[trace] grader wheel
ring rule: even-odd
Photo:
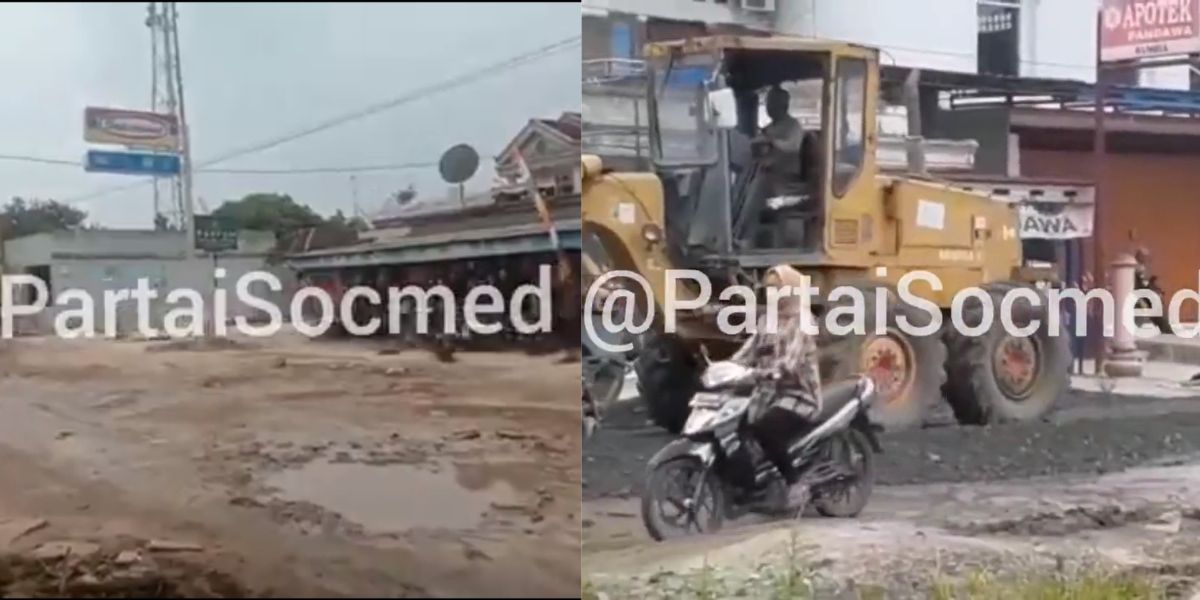
[[[900,429],[919,426],[938,399],[945,380],[946,347],[938,336],[911,336],[899,328],[898,317],[902,315],[915,327],[929,324],[929,315],[900,301],[894,290],[888,289],[886,296],[887,308],[883,334],[876,333],[876,289],[882,285],[870,282],[853,285],[863,292],[865,324],[863,335],[834,336],[826,327],[821,327],[818,342],[822,364],[821,373],[823,382],[831,382],[862,374],[871,377],[878,390],[869,415],[872,421],[889,429]],[[850,306],[851,300],[845,297],[831,302],[825,307],[827,312],[841,306]]]
[[[1035,317],[1042,325],[1030,336],[1015,336],[1005,331],[999,316],[1001,300],[1006,292],[1024,284],[1002,282],[984,286],[991,299],[994,317],[990,328],[980,336],[970,337],[948,327],[946,331],[946,340],[952,354],[947,366],[948,382],[943,391],[959,423],[980,425],[997,422],[1037,420],[1049,412],[1069,382],[1068,370],[1072,360],[1069,339],[1062,330],[1054,332],[1049,328],[1047,300],[1043,294],[1041,307],[1034,308],[1023,302],[1015,302],[1013,320],[1016,326],[1029,325]],[[964,312],[964,320],[969,325],[979,325],[980,307]]]
[[[890,398],[903,397],[911,388],[914,378],[914,359],[912,347],[902,335],[889,333],[882,336],[870,336],[865,340],[860,358],[860,370],[873,380],[881,397]]]

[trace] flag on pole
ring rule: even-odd
[[[547,230],[552,246],[557,254],[560,264],[561,276],[564,280],[570,277],[570,263],[561,246],[556,228],[546,200],[542,196],[538,188],[537,183],[532,173],[518,148],[514,153],[522,176],[526,181],[543,225]]]

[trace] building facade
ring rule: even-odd
[[[1016,77],[1066,79],[1094,83],[1098,0],[583,0],[584,59],[637,58],[646,42],[725,32],[762,32],[845,41],[880,48],[885,65],[970,74],[992,74]],[[1179,90],[1199,89],[1194,71],[1186,64],[1113,74],[1120,83],[1145,87]]]
[[[565,112],[556,119],[531,119],[495,158],[496,172],[499,181],[495,191],[501,194],[522,191],[528,185],[523,180],[525,173],[521,166],[522,161],[544,198],[559,198],[579,194],[581,190],[581,176],[579,158],[582,129],[581,113],[576,112]]]

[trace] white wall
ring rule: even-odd
[[[1188,65],[1175,65],[1162,67],[1142,69],[1139,74],[1139,84],[1144,87],[1178,90],[1190,90],[1190,70]]]
[[[971,0],[780,0],[776,28],[781,33],[851,42],[881,48],[881,63],[972,73],[976,71],[977,22],[975,1]]]
[[[732,7],[734,1],[723,4],[716,3],[711,0],[583,0],[584,12],[591,10],[608,11],[668,19],[699,21],[710,23],[735,23],[739,20]]]
[[[786,34],[842,40],[882,48],[882,63],[970,73],[977,72],[977,9],[975,0],[780,0],[775,29]],[[1023,0],[1021,20],[1021,76],[1030,77],[1065,78],[1094,82],[1095,22],[1098,0]]]
[[[1072,79],[1090,82],[1095,82],[1096,18],[1099,3],[1095,0],[1023,0],[1021,20],[1021,75],[1025,77]]]
[[[95,321],[98,328],[103,326],[105,316],[103,310],[104,291],[134,289],[139,278],[147,278],[152,289],[158,290],[159,300],[151,302],[151,326],[160,327],[162,315],[175,306],[165,303],[170,290],[186,288],[198,291],[209,301],[207,296],[213,287],[213,263],[208,258],[186,263],[181,260],[183,235],[178,233],[124,230],[80,230],[34,235],[5,242],[6,269],[17,274],[35,266],[50,266],[50,289],[54,297],[69,289],[84,290],[94,299]],[[294,274],[288,269],[266,265],[263,254],[274,246],[274,235],[268,232],[242,231],[239,240],[239,250],[219,259],[219,266],[225,269],[227,275],[219,284],[227,293],[227,316],[255,316],[259,314],[236,297],[236,283],[241,276],[252,271],[270,271],[279,277],[284,286],[283,293],[270,292],[263,283],[251,286],[256,297],[273,300],[287,312],[285,300],[289,301],[296,284]],[[22,330],[48,333],[59,310],[51,306],[33,318],[23,319]],[[136,302],[122,302],[117,313],[117,332],[132,333],[137,329]]]

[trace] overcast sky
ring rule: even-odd
[[[192,133],[192,152],[197,161],[267,140],[580,33],[580,10],[578,4],[179,4],[180,38],[187,115]],[[149,108],[151,83],[151,45],[144,4],[47,4],[0,4],[0,154],[79,160],[89,146],[81,139],[84,106]],[[471,186],[481,190],[490,183],[492,158],[532,116],[552,118],[580,106],[580,53],[578,45],[528,65],[275,148],[221,164],[221,168],[269,169],[367,165],[437,160],[443,150],[461,141],[474,145],[485,158]],[[285,192],[322,213],[353,209],[350,175],[243,175],[197,174],[194,192],[212,208],[250,192]],[[0,201],[14,196],[68,199],[137,181],[128,177],[84,173],[81,168],[0,160]],[[77,203],[98,224],[117,227],[149,227],[154,216],[149,185]],[[357,174],[359,203],[367,211],[375,211],[390,192],[413,183],[423,197],[444,197],[447,187],[435,169]]]

